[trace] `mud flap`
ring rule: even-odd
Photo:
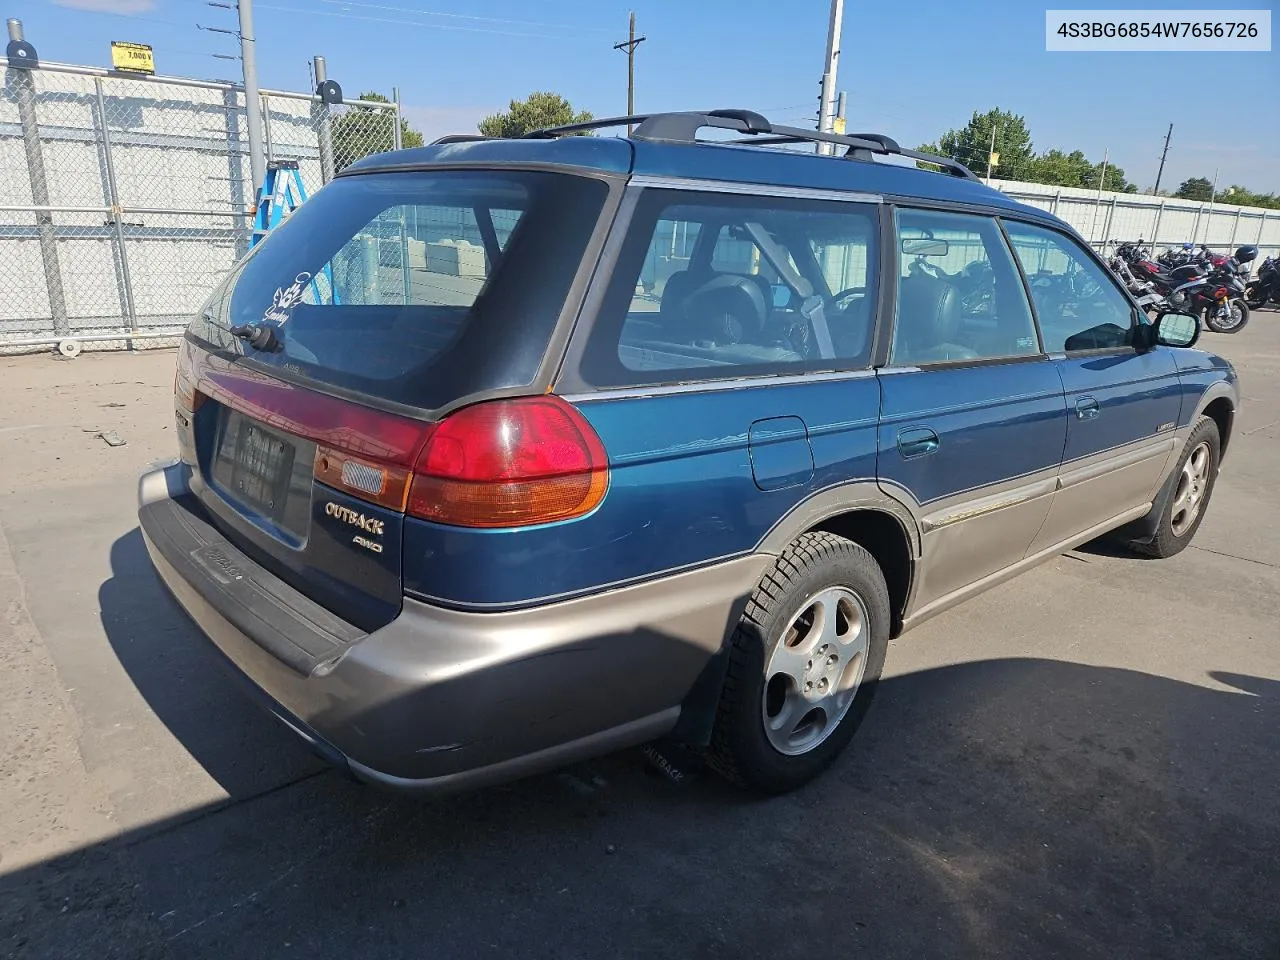
[[[677,785],[684,785],[694,778],[701,770],[705,764],[701,751],[687,744],[667,738],[641,747],[641,751],[647,762],[647,770],[655,776],[661,777]]]
[[[704,749],[709,745],[717,713],[722,687],[729,663],[728,650],[723,648],[707,663],[683,701],[680,718],[670,734],[641,748],[650,772],[677,784],[683,784],[694,778],[705,764]]]
[[[1157,495],[1148,514],[1115,530],[1112,535],[1123,540],[1139,543],[1150,543],[1159,529],[1160,520],[1167,505],[1176,492],[1179,473],[1175,471],[1166,480]],[[1175,468],[1178,461],[1174,460]]]

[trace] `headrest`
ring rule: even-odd
[[[959,329],[960,322],[959,299],[955,288],[951,283],[924,273],[918,273],[903,280],[901,284],[898,311],[899,322],[908,334],[907,339],[912,344],[927,346],[951,342]]]

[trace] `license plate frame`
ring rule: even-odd
[[[225,484],[229,491],[242,505],[275,523],[283,519],[297,449],[290,439],[252,419],[233,411],[228,416],[222,439],[223,457],[227,470]]]

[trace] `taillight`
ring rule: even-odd
[[[174,395],[178,402],[186,411],[194,413],[204,397],[196,391],[196,376],[193,368],[192,347],[186,340],[182,340],[179,346],[175,368]]]
[[[552,395],[485,402],[457,411],[436,425],[417,459],[408,495],[407,513],[440,524],[487,528],[542,524],[586,515],[601,502],[607,490],[609,477],[606,451],[591,426],[572,405]]]

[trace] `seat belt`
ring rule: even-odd
[[[815,294],[811,283],[793,268],[786,253],[758,222],[746,222],[744,226],[749,235],[783,280],[795,290],[801,299],[800,314],[812,327],[821,359],[833,359],[835,355],[833,343],[825,316],[823,298]]]

